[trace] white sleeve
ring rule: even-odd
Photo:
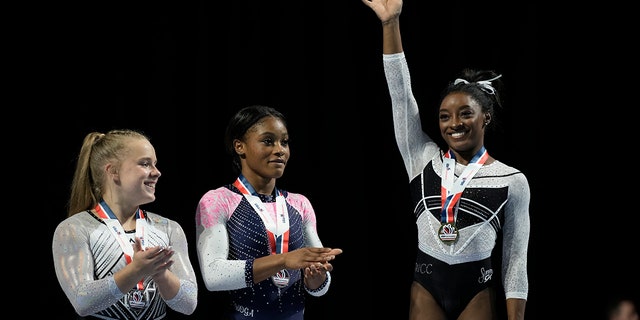
[[[526,177],[522,174],[513,175],[513,180],[509,186],[509,200],[506,207],[505,214],[505,224],[503,227],[503,254],[502,279],[506,298],[512,298],[527,299],[528,291],[527,259],[530,228],[529,206],[530,200],[530,189]]]
[[[229,246],[226,224],[226,222],[222,223],[218,223],[206,228],[198,224],[196,236],[198,259],[205,286],[210,291],[222,291],[239,289],[247,287],[245,276],[245,270],[246,260],[228,260]]]
[[[383,59],[385,74],[392,104],[393,118],[395,136],[398,147],[404,162],[407,173],[410,181],[422,172],[424,168],[431,159],[439,150],[438,145],[423,131],[418,106],[411,89],[411,81],[408,67],[404,52],[392,54],[384,54]]]
[[[79,216],[87,213],[81,212],[62,221],[55,229],[52,244],[52,251],[56,276],[66,296],[79,316],[87,316],[98,312],[118,302],[124,295],[118,288],[113,277],[109,276],[101,279],[94,279],[94,260],[89,241],[89,234],[93,226],[88,225]]]

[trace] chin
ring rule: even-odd
[[[448,144],[449,148],[457,152],[465,152],[472,149],[465,143],[459,143],[453,142]]]

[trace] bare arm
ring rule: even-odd
[[[524,320],[524,316],[526,303],[526,300],[522,299],[518,299],[513,298],[509,299],[506,299],[508,320]]]

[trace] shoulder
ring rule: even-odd
[[[206,225],[211,225],[215,221],[226,220],[232,215],[236,208],[243,199],[243,195],[236,189],[230,185],[226,185],[218,188],[207,191],[200,199],[196,208],[196,218],[197,224],[202,223]]]
[[[87,211],[83,211],[67,217],[58,224],[57,229],[75,228],[84,227],[89,227],[102,223],[98,218]]]
[[[281,190],[285,198],[290,201],[306,202],[310,202],[308,197],[300,193],[297,193],[284,190]]]
[[[501,169],[504,173],[505,177],[507,177],[510,183],[509,184],[516,187],[525,188],[528,190],[528,179],[524,172],[516,168],[503,163],[498,161],[496,161]]]
[[[171,219],[157,213],[153,212],[145,211],[146,219],[148,221],[154,225],[157,226],[168,226],[177,224],[177,222]]]
[[[308,197],[300,193],[289,192],[287,191],[283,191],[283,194],[287,200],[288,203],[299,211],[302,212],[309,212],[309,211],[313,212],[313,208],[310,201]]]
[[[520,170],[503,162],[498,160],[494,160],[494,162],[487,166],[491,174],[498,176],[509,177],[513,177],[513,179],[522,181],[526,182],[527,178],[525,174]]]
[[[530,188],[527,176],[523,172],[516,168],[515,168],[497,160],[490,165],[497,180],[495,181],[500,181],[499,184],[507,185],[509,188],[509,195],[512,200],[520,199],[525,202],[529,201],[531,191]]]
[[[222,186],[208,191],[203,195],[199,201],[199,206],[207,206],[219,203],[225,203],[236,202],[242,198],[242,194],[241,194],[233,189],[233,190],[228,186]]]
[[[81,242],[89,238],[92,233],[105,224],[100,219],[85,211],[82,211],[66,218],[59,223],[56,227],[53,236],[55,240],[53,241],[62,241]],[[105,230],[107,230],[105,226]]]
[[[95,229],[101,223],[98,218],[92,215],[88,211],[83,211],[75,214],[71,216],[67,217],[63,220],[56,226],[55,233],[74,233],[81,232],[81,230],[88,230]]]
[[[479,179],[478,183],[494,187],[509,186],[510,193],[529,194],[529,185],[527,177],[522,171],[512,166],[506,164],[498,160],[495,160],[490,164],[483,166],[478,175],[481,179]]]
[[[175,220],[166,217],[157,213],[145,211],[146,216],[146,220],[149,226],[157,230],[165,233],[171,237],[173,235],[180,234],[184,235],[184,230],[181,224]]]

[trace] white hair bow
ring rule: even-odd
[[[476,83],[486,92],[490,94],[495,94],[495,90],[491,82],[501,77],[503,75],[499,75],[489,80],[485,80],[474,82]],[[460,83],[469,84],[467,80],[459,78],[458,78],[454,81],[454,85],[456,85]]]

